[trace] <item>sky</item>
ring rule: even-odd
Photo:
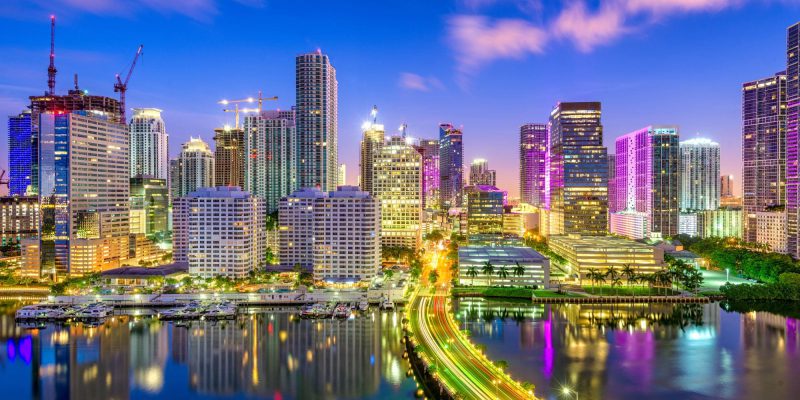
[[[16,115],[28,104],[27,97],[46,91],[49,44],[49,15],[57,15],[56,40],[57,93],[65,93],[78,72],[80,86],[94,94],[112,96],[115,73],[126,74],[139,43],[145,49],[129,83],[127,107],[160,107],[170,136],[170,156],[175,156],[189,136],[200,137],[213,144],[213,129],[233,122],[233,114],[223,112],[218,100],[252,97],[259,92],[280,98],[264,107],[290,108],[294,101],[294,56],[319,49],[330,56],[339,82],[339,157],[347,166],[347,183],[356,184],[361,127],[375,104],[379,110],[378,120],[391,132],[406,122],[409,136],[435,139],[439,123],[449,122],[464,129],[465,164],[476,158],[485,158],[498,173],[498,187],[518,195],[518,148],[520,124],[545,121],[558,101],[602,101],[604,140],[612,154],[615,137],[651,124],[679,125],[682,139],[700,136],[719,141],[722,151],[722,173],[741,176],[741,84],[786,69],[786,27],[800,21],[800,0],[408,0],[402,1],[142,0],[5,0],[0,3],[0,115]],[[7,128],[5,123],[0,148],[0,165],[7,166]]]

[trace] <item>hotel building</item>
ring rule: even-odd
[[[402,136],[393,136],[384,144],[374,158],[374,178],[373,195],[381,201],[381,239],[382,245],[416,247],[421,243],[422,206],[422,158],[418,151]]]

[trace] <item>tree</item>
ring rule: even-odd
[[[508,278],[509,274],[508,268],[504,265],[501,265],[497,273],[500,278],[505,280],[506,279]]]
[[[394,274],[394,271],[390,269],[388,269],[384,271],[384,276],[386,280],[391,280]]]
[[[467,276],[471,277],[471,285],[474,286],[474,279],[477,275],[478,274],[477,270],[474,266],[470,266],[466,273]]]
[[[513,268],[513,272],[515,276],[522,277],[525,273],[525,269],[524,267],[520,265],[518,261],[515,261],[515,267]]]
[[[439,276],[438,277],[438,272],[434,270],[433,270],[429,272],[428,276],[428,280],[431,284],[435,285],[438,280]]]
[[[608,277],[612,284],[612,288],[616,287],[615,286],[615,281],[619,283],[620,277],[619,279],[619,274],[616,269],[611,266],[609,266],[606,271],[605,276]]]
[[[625,264],[621,270],[622,275],[625,276],[626,282],[629,289],[631,288],[632,283],[635,283],[637,276],[636,270],[629,264]],[[636,292],[633,292],[634,297]]]
[[[424,240],[434,242],[438,242],[444,239],[444,236],[441,230],[434,230],[427,234],[423,237]]]
[[[495,269],[493,265],[490,261],[486,261],[483,266],[482,268],[482,272],[489,280],[489,286],[492,286],[492,276],[494,275]]]

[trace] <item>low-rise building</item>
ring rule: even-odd
[[[15,245],[19,244],[22,239],[38,237],[39,211],[39,204],[37,196],[5,196],[0,198],[0,245],[5,246],[11,244]]]
[[[590,270],[606,271],[610,267],[616,269],[621,269],[628,265],[634,268],[640,273],[650,273],[655,272],[664,266],[664,251],[656,247],[625,238],[610,236],[559,235],[550,237],[548,243],[551,250],[565,259],[570,276],[578,276],[584,280]]]
[[[529,247],[481,246],[461,246],[458,251],[459,259],[459,271],[458,280],[460,285],[490,286],[510,286],[546,288],[550,280],[550,260]],[[495,269],[493,274],[489,275],[483,272],[487,262]],[[501,270],[505,270],[506,276],[502,276]],[[518,265],[523,268],[517,272]]]
[[[609,217],[610,231],[612,233],[636,240],[650,237],[650,222],[648,214],[643,212],[629,211],[622,211],[620,212],[610,213]]]
[[[756,212],[756,242],[768,245],[771,251],[783,254],[787,254],[787,217],[784,211],[772,212]]]
[[[684,234],[690,236],[698,236],[698,214],[694,213],[681,213],[679,216],[679,229],[678,234]]]
[[[139,288],[147,286],[153,278],[170,278],[179,280],[188,275],[189,266],[185,263],[175,263],[147,268],[143,267],[127,266],[104,271],[101,274],[101,280],[107,285],[115,287],[130,288]]]
[[[720,208],[715,210],[706,210],[698,213],[698,236],[703,238],[714,237],[727,238],[725,237],[743,238],[743,212],[741,208]]]

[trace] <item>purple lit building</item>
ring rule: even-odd
[[[787,219],[788,253],[796,258],[800,255],[798,243],[800,236],[798,221],[800,206],[800,171],[797,166],[800,156],[800,23],[796,23],[787,29],[787,86],[786,90],[787,100],[786,129],[786,202]]]
[[[439,140],[433,139],[421,139],[417,148],[418,152],[422,155],[422,209],[433,209],[438,208],[439,202],[440,177],[439,156]]]
[[[444,210],[448,210],[452,207],[461,207],[463,198],[463,152],[462,131],[451,124],[446,123],[439,126],[440,137],[439,141],[440,183],[440,208]]]
[[[535,206],[539,206],[545,203],[546,145],[546,124],[542,124],[528,123],[520,127],[520,193],[521,201]]]

